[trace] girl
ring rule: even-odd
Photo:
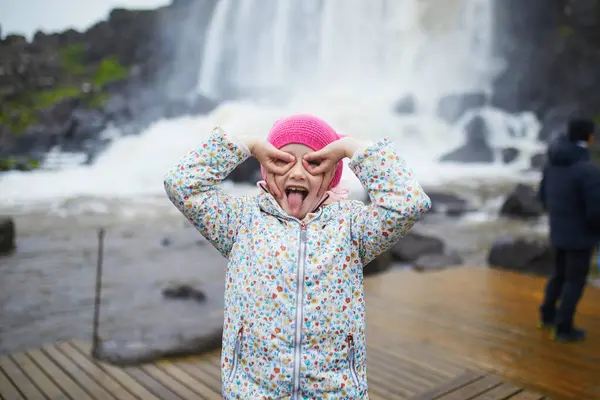
[[[245,137],[235,138],[216,127],[208,139],[187,155],[167,175],[164,183],[169,199],[228,260],[225,297],[225,316],[222,349],[222,391],[225,399],[367,399],[365,316],[362,267],[388,249],[412,227],[431,206],[430,200],[387,138],[369,146],[349,137],[342,137],[323,121],[310,115],[295,115],[276,122],[265,141]],[[218,184],[252,154],[261,164],[265,181],[260,184],[264,193],[249,197],[231,197],[218,188]],[[369,194],[371,204],[340,199],[336,190],[342,176],[342,160],[350,157],[349,168],[356,174]]]

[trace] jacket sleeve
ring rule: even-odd
[[[370,199],[370,204],[366,205],[361,202],[352,202],[351,211],[352,231],[353,241],[358,243],[360,257],[364,266],[390,248],[411,229],[414,224],[431,208],[431,200],[425,193],[404,160],[399,156],[389,140],[385,138],[374,145],[356,153],[349,163],[349,167],[356,175],[366,190]]]
[[[223,256],[227,258],[237,238],[237,234],[242,222],[244,207],[247,199],[243,197],[233,197],[221,190],[218,186],[235,168],[251,155],[244,144],[238,143],[219,128],[215,128],[207,140],[191,151],[173,168],[166,175],[164,181],[165,190],[169,199],[179,210],[196,228]]]
[[[600,232],[600,168],[592,163],[588,163],[583,173],[582,185],[584,202],[585,206],[586,220],[590,228],[597,232]]]

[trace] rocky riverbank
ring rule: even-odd
[[[223,276],[225,261],[164,199],[156,204],[136,209],[137,214],[116,212],[122,205],[110,205],[110,213],[88,211],[81,213],[61,214],[44,211],[16,214],[14,218],[17,233],[16,250],[0,258],[4,288],[0,296],[3,311],[0,317],[1,353],[38,347],[48,342],[72,338],[91,340],[97,249],[97,228],[102,225],[106,230],[100,334],[105,341],[98,355],[113,362],[124,364],[177,353],[198,351],[214,345],[222,326]],[[486,207],[474,207],[478,202],[452,194],[431,193],[437,207],[386,255],[367,267],[364,273],[379,273],[388,269],[412,267],[425,273],[465,264],[487,266],[490,262],[496,267],[544,275],[548,274],[551,266],[544,254],[545,218],[540,215],[533,217],[529,209],[533,190],[517,186],[513,193],[484,203]],[[501,244],[500,258],[491,256]]]

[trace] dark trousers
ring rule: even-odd
[[[577,250],[557,249],[555,251],[555,267],[553,275],[549,278],[545,290],[545,298],[540,308],[541,316],[544,322],[549,323],[555,323],[558,332],[567,332],[573,328],[573,321],[577,306],[583,294],[587,281],[593,249]],[[558,308],[556,303],[560,301]]]

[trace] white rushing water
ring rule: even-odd
[[[221,0],[218,4],[209,30],[204,63],[199,76],[199,91],[209,95],[220,95],[218,85],[227,85],[243,92],[259,91],[319,97],[324,90],[341,87],[368,95],[377,92],[377,97],[391,96],[395,99],[404,92],[416,93],[424,106],[432,107],[442,94],[469,89],[486,89],[495,68],[491,55],[493,20],[491,0],[372,0]]]
[[[491,143],[496,151],[508,146],[521,149],[521,157],[511,164],[466,165],[437,162],[438,157],[463,143],[465,119],[452,126],[436,118],[434,112],[438,100],[447,93],[471,91],[489,92],[491,79],[503,65],[492,57],[493,0],[220,0],[209,29],[202,68],[199,72],[197,91],[216,97],[229,89],[246,94],[250,100],[224,103],[210,115],[159,121],[140,135],[119,138],[90,166],[72,166],[58,171],[12,172],[0,177],[0,206],[9,207],[37,204],[51,208],[72,199],[124,199],[133,204],[155,199],[165,203],[162,179],[167,169],[218,125],[231,132],[264,137],[275,120],[290,113],[311,112],[327,120],[339,131],[372,140],[389,135],[425,185],[438,185],[454,181],[471,182],[516,178],[527,165],[529,154],[541,146],[535,140],[540,125],[530,114],[510,115],[489,108],[481,111],[491,128]],[[407,116],[394,114],[393,103],[406,94],[412,94],[417,101],[417,113]],[[347,170],[345,176],[351,186],[359,185]],[[510,131],[519,132],[519,138],[509,135]]]

